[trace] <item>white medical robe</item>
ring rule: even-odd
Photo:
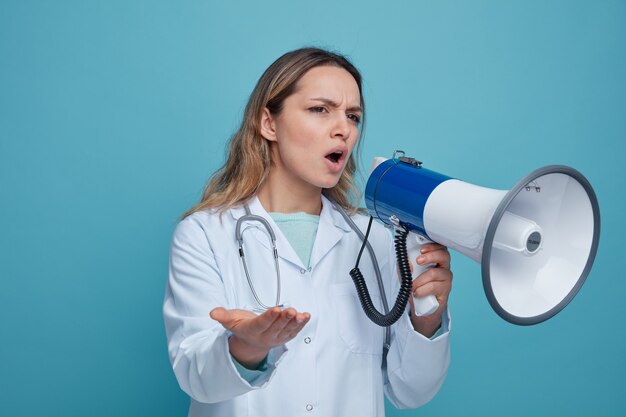
[[[270,351],[267,371],[252,386],[241,377],[228,351],[228,333],[220,324],[209,317],[209,312],[219,306],[229,309],[249,308],[257,305],[246,280],[235,237],[236,220],[245,214],[243,206],[229,210],[220,215],[209,211],[196,212],[178,224],[171,243],[170,268],[163,309],[171,363],[180,386],[191,398],[189,417],[234,416],[276,417],[281,416],[384,416],[384,395],[398,408],[417,407],[429,401],[442,386],[449,364],[449,331],[431,340],[414,331],[407,313],[392,328],[392,336],[386,371],[381,368],[384,329],[370,322],[361,309],[349,272],[354,266],[362,242],[338,211],[324,196],[317,235],[312,251],[310,269],[305,267],[256,197],[248,203],[252,213],[264,217],[271,225],[276,235],[282,286],[281,302],[312,315],[310,321],[293,340]],[[276,273],[267,233],[259,223],[246,221],[244,234],[246,259],[255,288],[264,304],[273,304],[276,296]],[[369,239],[376,252],[390,306],[395,300],[398,287],[397,270],[391,234],[382,225],[374,223]],[[380,294],[369,254],[365,251],[360,265],[377,308],[382,311]],[[362,215],[354,215],[355,223],[365,232],[368,218]],[[446,312],[446,329],[450,328]]]

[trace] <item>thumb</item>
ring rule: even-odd
[[[230,321],[230,315],[228,311],[222,307],[217,307],[210,312],[210,317],[215,320],[219,322],[224,326],[226,322]]]

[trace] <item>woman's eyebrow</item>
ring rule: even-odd
[[[310,100],[319,101],[332,107],[337,108],[339,107],[339,104],[332,100],[327,98],[321,97],[315,97],[317,98],[313,98]],[[362,112],[362,108],[359,106],[354,106],[349,108],[345,109],[348,111],[355,111]]]

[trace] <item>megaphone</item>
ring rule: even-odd
[[[403,151],[396,151],[391,159],[377,158],[365,188],[365,202],[370,215],[391,226],[408,231],[408,258],[414,261],[422,244],[432,241],[447,246],[481,264],[484,291],[491,306],[499,316],[511,323],[519,325],[532,325],[545,321],[560,312],[578,293],[589,273],[597,252],[600,230],[600,216],[597,198],[589,182],[581,173],[570,167],[555,165],[539,168],[523,178],[508,191],[491,189],[464,182],[424,168],[421,162],[405,156]],[[434,295],[415,300],[415,314],[428,315],[439,306]],[[414,276],[422,271],[416,270]]]

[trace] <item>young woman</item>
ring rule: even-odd
[[[338,210],[347,211],[360,229],[365,230],[368,218],[358,212],[359,198],[354,186],[357,159],[351,154],[360,141],[360,130],[365,116],[360,73],[344,56],[314,48],[304,48],[284,54],[265,71],[252,92],[240,127],[231,140],[227,163],[210,179],[201,202],[187,213],[174,232],[171,248],[169,279],[163,308],[172,365],[180,386],[191,398],[190,416],[384,416],[384,393],[397,408],[416,407],[430,400],[442,385],[449,363],[447,299],[451,288],[450,255],[445,247],[435,244],[425,247],[416,262],[437,265],[413,280],[413,293],[418,296],[434,294],[440,303],[439,310],[427,318],[408,313],[392,326],[390,347],[383,367],[384,329],[370,322],[362,310],[349,271],[353,268],[362,241]],[[399,286],[391,233],[379,224],[374,224],[370,237],[384,279],[385,293],[393,302]],[[376,283],[373,262],[365,255],[360,264],[374,301],[380,311],[382,297]],[[245,258],[240,258],[240,234]]]

